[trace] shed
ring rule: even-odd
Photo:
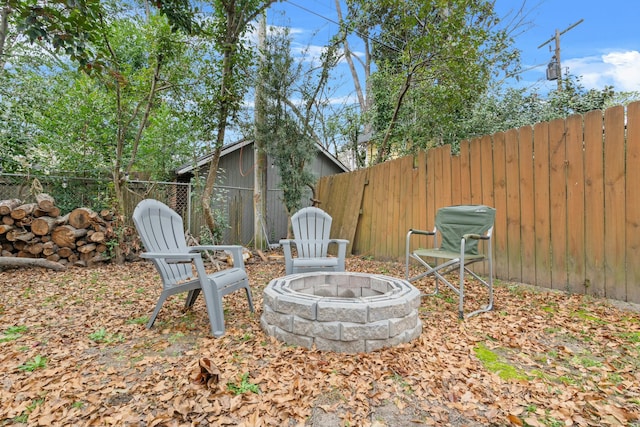
[[[215,191],[221,200],[226,200],[226,206],[220,207],[228,222],[229,227],[225,230],[222,244],[240,244],[253,247],[254,227],[254,219],[253,200],[255,163],[254,158],[254,141],[249,138],[224,146],[219,163],[219,175],[216,181]],[[266,216],[262,222],[268,241],[272,244],[287,236],[288,218],[284,204],[280,187],[281,180],[278,168],[274,166],[273,158],[267,157],[267,181]],[[310,167],[315,178],[347,172],[348,168],[320,144],[316,144],[316,154]],[[214,153],[210,153],[199,158],[194,162],[182,166],[175,170],[178,182],[189,182],[197,174],[205,178]],[[201,215],[192,216],[191,231],[196,234],[204,223]],[[311,205],[311,190],[302,201],[303,206]],[[199,209],[199,201],[194,200],[191,204],[195,209]]]

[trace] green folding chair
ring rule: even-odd
[[[435,280],[435,291],[425,296],[430,296],[438,294],[440,280],[454,291],[459,297],[459,318],[464,320],[465,274],[469,274],[488,289],[488,301],[487,305],[467,315],[467,318],[493,309],[493,276],[492,233],[495,220],[495,209],[484,205],[460,205],[441,208],[437,212],[433,231],[427,231],[410,229],[406,237],[406,279],[410,282],[429,276],[433,276]],[[433,244],[431,248],[419,248],[411,251],[411,240],[417,236],[433,236]],[[480,262],[488,263],[488,276],[485,280],[469,268],[470,265]],[[425,267],[426,271],[410,278],[410,263],[412,259]],[[444,276],[457,270],[459,282],[454,283]],[[481,246],[478,242],[485,242]]]

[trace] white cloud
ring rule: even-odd
[[[580,82],[588,89],[602,89],[607,85],[613,86],[616,91],[640,91],[640,56],[640,52],[636,51],[618,51],[609,53],[599,56],[591,56],[587,57],[570,59],[562,62],[563,68],[568,67],[571,74],[583,77]]]

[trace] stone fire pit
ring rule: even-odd
[[[422,324],[417,312],[420,302],[420,292],[405,280],[385,276],[351,272],[337,273],[333,272],[321,273],[316,272],[290,275],[272,280],[265,289],[261,324],[266,333],[288,344],[346,353],[370,352],[383,347],[393,346],[410,341],[421,334]]]

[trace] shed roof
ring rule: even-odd
[[[198,158],[195,165],[192,163],[187,163],[177,168],[175,172],[177,176],[183,175],[191,172],[195,169],[197,169],[211,161],[213,157],[214,153],[209,153]],[[221,158],[242,148],[253,145],[254,141],[253,139],[244,139],[224,146],[221,152]],[[349,169],[338,159],[321,145],[317,143],[315,143],[316,148],[320,154],[324,155],[329,160],[335,164],[339,168],[345,172],[349,172]]]

